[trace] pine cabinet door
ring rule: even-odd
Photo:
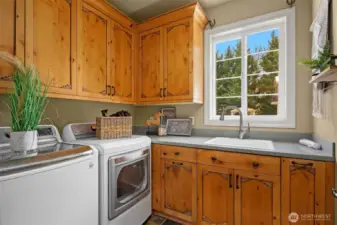
[[[235,225],[280,225],[280,208],[281,204],[280,199],[280,177],[278,176],[263,175],[248,171],[240,171],[236,170],[235,175]]]
[[[165,26],[164,31],[164,94],[165,100],[193,99],[193,72],[192,65],[193,67],[192,46],[193,35],[192,24],[192,19],[185,19]]]
[[[140,97],[139,97],[141,102],[157,102],[163,99],[163,65],[162,32],[162,28],[158,28],[140,34],[140,81],[139,85]]]
[[[289,214],[293,212],[299,215],[323,215],[327,213],[325,209],[325,195],[331,193],[326,193],[325,188],[325,163],[307,160],[289,159],[282,159],[282,225],[289,225],[291,224],[288,219]],[[329,221],[315,221],[311,219],[307,220],[300,220],[295,224],[302,225],[321,225],[328,224]]]
[[[160,153],[161,145],[153,144],[152,147],[151,161],[152,175],[151,179],[152,183],[152,209],[156,210],[157,211],[161,211],[161,200],[160,202],[161,196],[161,172],[160,174],[161,166],[160,156],[161,152]]]
[[[110,41],[110,19],[86,3],[84,3],[79,9],[79,17],[78,58],[79,63],[78,74],[78,95],[104,99],[111,99],[110,86]]]
[[[0,2],[0,51],[4,51],[16,56],[22,60],[24,60],[24,44],[25,40],[24,33],[24,26],[25,22],[24,13],[25,4],[24,0],[4,0]],[[5,62],[0,61],[0,88],[8,89],[12,87],[13,73],[13,67]]]
[[[234,202],[233,175],[233,170],[231,169],[207,166],[198,165],[198,200],[199,198],[198,207],[198,224],[203,225],[216,225],[220,224],[233,225]]]
[[[162,177],[161,194],[162,212],[180,219],[190,222],[196,222],[197,218],[197,176],[196,165],[191,163],[186,162],[176,161],[166,159],[162,159],[162,163],[161,169]]]
[[[32,0],[26,2],[27,17],[26,30],[26,50],[26,63],[35,65],[43,83],[49,86],[48,92],[52,93],[56,93],[74,95],[76,94],[76,6],[77,0]]]
[[[118,101],[128,102],[132,102],[134,98],[133,66],[134,62],[134,38],[133,33],[119,25],[118,23],[112,22],[111,37],[112,35],[111,56],[111,84],[112,92],[111,94],[112,98]]]

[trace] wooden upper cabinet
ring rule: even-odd
[[[0,51],[4,51],[16,56],[22,60],[24,60],[24,24],[25,20],[24,15],[24,0],[5,0],[0,2]],[[0,88],[8,89],[12,87],[13,73],[13,67],[5,62],[0,62]]]
[[[134,98],[134,48],[134,36],[132,32],[118,24],[119,23],[112,22],[111,37],[112,42],[111,47],[111,75],[111,85],[112,91],[111,96],[118,101],[128,102],[132,102]]]
[[[278,176],[263,175],[248,171],[240,171],[236,170],[235,173],[235,217],[235,225],[251,225],[255,224],[274,225],[280,225],[280,204],[281,206],[280,197],[281,194],[280,189],[280,177]]]
[[[26,14],[27,18],[26,29],[26,63],[35,65],[43,83],[49,85],[49,93],[71,94],[76,95],[76,4],[77,0],[34,0],[26,2]]]
[[[140,34],[140,61],[139,82],[140,100],[141,102],[160,101],[163,95],[163,87],[162,83],[163,77],[163,62],[162,39],[162,28],[157,28]]]
[[[187,19],[172,23],[164,27],[164,96],[166,100],[183,99],[187,99],[192,100],[193,94],[193,67],[192,69],[193,64],[192,49],[193,33],[192,31],[193,27],[192,23],[192,19]]]
[[[106,16],[91,6],[85,3],[80,3],[81,7],[79,8],[78,35],[78,94],[83,96],[106,99],[111,99],[110,87],[109,89],[111,75],[110,72],[110,37],[110,19]]]
[[[188,163],[189,162],[175,161],[166,159],[162,159],[161,162],[162,183],[161,184],[161,196],[162,211],[170,215],[188,222],[197,222],[197,177],[196,164]]]
[[[291,224],[288,219],[289,213],[294,212],[300,215],[306,214],[309,215],[321,215],[328,214],[328,209],[325,205],[325,196],[332,198],[331,192],[331,188],[327,190],[325,188],[326,182],[325,167],[326,163],[307,160],[289,159],[282,159],[282,194],[283,192],[282,201],[282,225],[289,225]],[[328,221],[317,221],[317,223],[312,220],[300,220],[295,224],[302,225],[314,225],[333,224],[332,220]]]
[[[234,209],[234,201],[233,180],[233,176],[234,170],[231,169],[199,165],[198,168],[198,200],[199,198],[198,207],[198,225],[213,225],[222,224],[233,225],[234,221],[233,217]]]
[[[136,31],[141,32],[140,47],[140,78],[141,82],[138,82],[139,95],[139,101],[146,103],[171,103],[184,102],[203,103],[204,55],[203,56],[204,40],[204,29],[207,23],[207,19],[199,4],[193,4],[152,19],[138,25]],[[155,57],[152,51],[156,52]],[[152,36],[156,33],[157,37]]]

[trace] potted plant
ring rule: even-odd
[[[301,61],[300,64],[308,66],[311,70],[312,68],[312,76],[318,75],[319,73],[329,67],[332,60],[331,55],[332,57],[331,52],[330,45],[331,44],[327,43],[324,48],[323,51],[320,51],[317,58],[311,59],[306,59]]]
[[[4,61],[10,64],[14,67],[13,80],[13,89],[9,94],[8,104],[11,115],[11,128],[10,139],[11,149],[14,151],[25,151],[37,148],[37,128],[41,120],[48,102],[46,94],[47,94],[48,86],[43,85],[37,71],[33,65],[29,66],[25,66],[19,59],[5,52],[0,52],[0,60]]]

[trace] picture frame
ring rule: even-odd
[[[172,119],[176,118],[176,108],[174,107],[166,107],[161,109],[161,113],[168,119]]]
[[[191,136],[192,134],[192,119],[190,118],[183,118],[179,119],[167,119],[167,135],[180,136]]]

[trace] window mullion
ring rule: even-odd
[[[241,102],[241,106],[243,115],[247,116],[248,115],[247,104],[248,106],[247,91],[247,35],[246,35],[242,37],[241,42],[242,40],[241,49],[242,60],[241,67],[241,97],[242,95]]]

